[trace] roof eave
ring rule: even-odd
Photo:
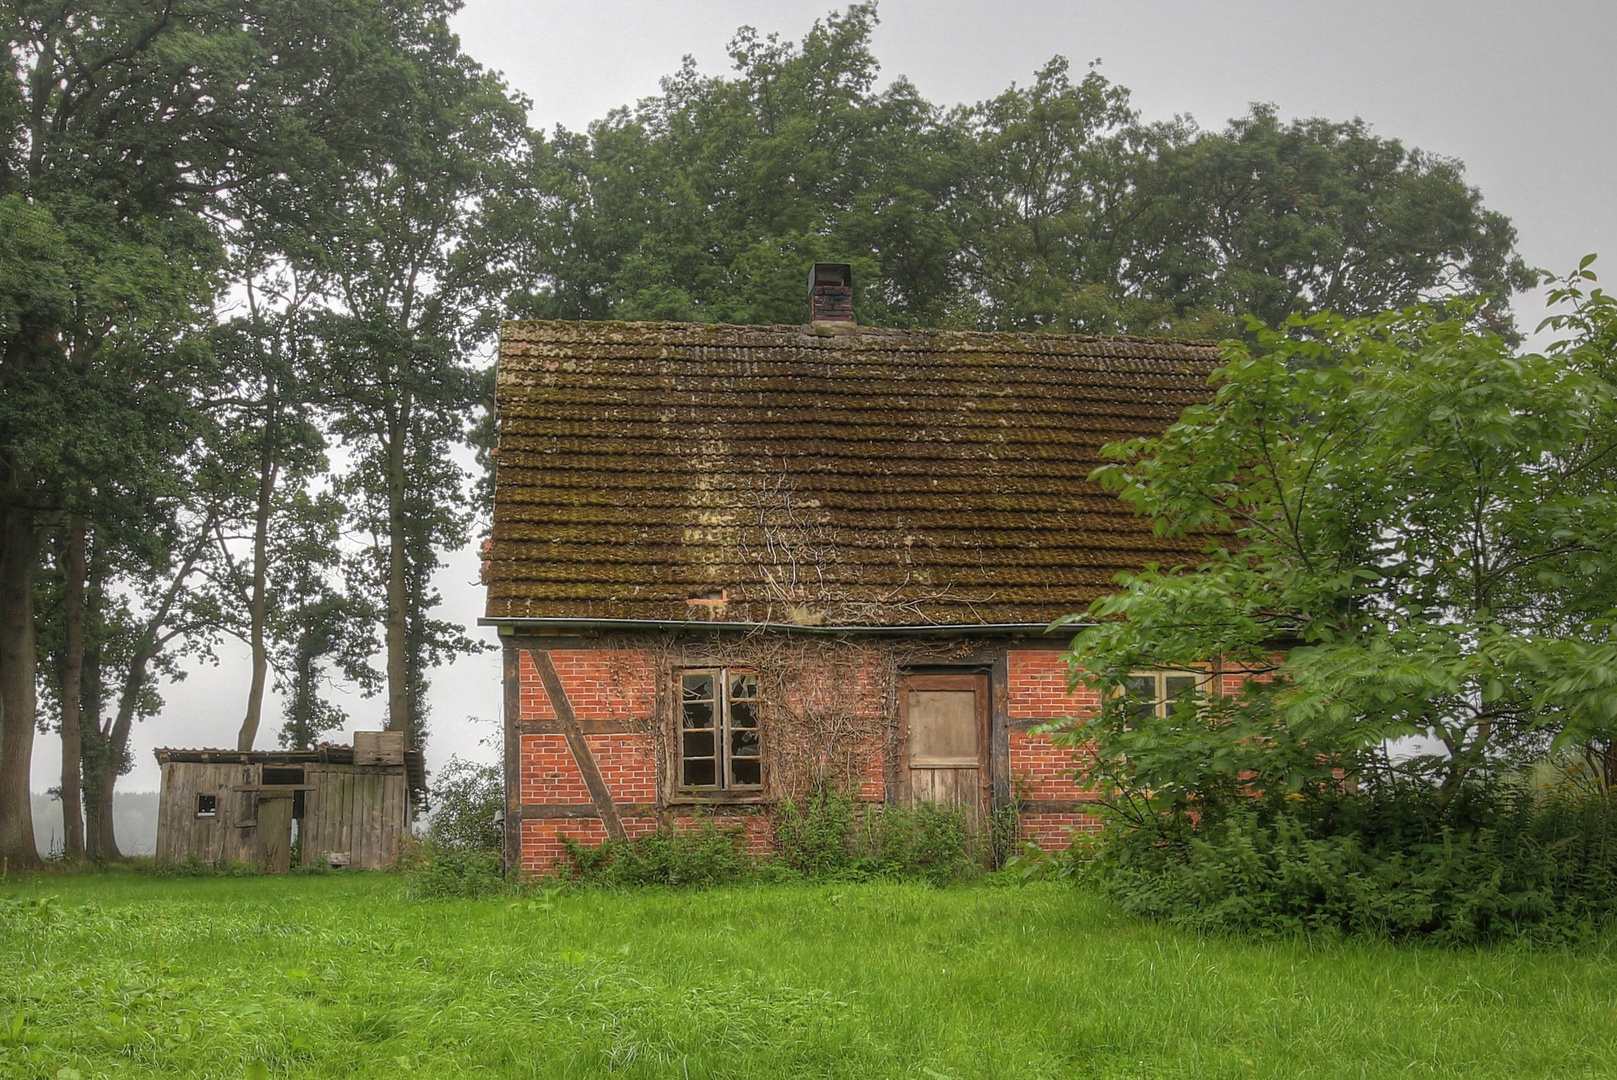
[[[1028,636],[1044,637],[1069,635],[1091,624],[1066,623],[1059,626],[1043,623],[912,624],[904,625],[807,625],[784,622],[735,622],[704,620],[675,620],[563,617],[486,617],[478,619],[478,625],[497,627],[503,636],[522,633],[559,634],[607,631],[630,632],[695,632],[748,634],[764,632],[820,636],[925,637]]]

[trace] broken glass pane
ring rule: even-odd
[[[712,702],[688,702],[683,705],[684,727],[690,729],[708,729],[713,727],[714,707]]]
[[[711,673],[700,673],[682,675],[682,693],[684,700],[711,700],[714,696],[714,680]]]
[[[757,679],[756,675],[748,674],[731,676],[731,699],[749,699],[758,697]]]
[[[730,764],[731,768],[732,783],[739,785],[756,786],[761,784],[761,761],[756,758],[747,758],[743,759],[733,759]]]
[[[736,730],[731,733],[730,743],[731,753],[736,756],[759,756],[759,733],[755,730]]]
[[[757,707],[754,702],[733,702],[731,706],[730,717],[732,727],[741,728],[756,728],[758,724]]]
[[[683,770],[683,784],[687,786],[714,786],[716,781],[716,773],[715,762],[711,759],[685,760]]]

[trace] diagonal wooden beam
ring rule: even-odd
[[[593,752],[586,740],[548,652],[543,650],[525,649],[538,672],[560,726],[591,797],[592,802],[609,835],[616,840],[626,839],[626,834]]]

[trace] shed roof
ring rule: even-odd
[[[1126,570],[1193,559],[1200,542],[1154,536],[1150,522],[1088,479],[1106,442],[1160,432],[1190,403],[1205,400],[1218,351],[1208,344],[1125,338],[791,326],[755,327],[668,323],[520,321],[503,326],[497,380],[499,442],[492,541],[486,553],[487,614],[492,621],[533,618],[683,620],[884,626],[1043,623],[1084,608]]]
[[[351,745],[322,743],[310,750],[289,750],[285,749],[245,751],[219,748],[154,748],[154,754],[160,764],[172,762],[188,763],[227,764],[293,765],[317,763],[355,765],[355,751]],[[417,791],[426,791],[426,775],[423,752],[418,748],[407,748],[403,753],[408,788]]]

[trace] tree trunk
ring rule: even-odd
[[[407,648],[407,549],[405,517],[405,444],[410,423],[410,395],[406,393],[393,420],[387,441],[386,478],[389,542],[389,563],[386,593],[385,641],[387,656],[388,704],[388,728],[405,732],[406,745],[414,745],[409,706]]]
[[[238,735],[238,751],[252,751],[261,721],[268,666],[267,648],[265,638],[267,607],[267,544],[271,507],[278,469],[267,452],[262,462],[253,548],[253,578],[249,603],[252,670],[246,714]],[[266,441],[272,438],[273,424],[267,427]]]
[[[82,684],[84,689],[81,707],[83,718],[82,771],[84,790],[87,856],[97,860],[114,861],[122,858],[114,831],[113,790],[119,765],[110,749],[107,729],[103,726],[102,645],[98,635],[91,637],[85,651]],[[106,562],[98,552],[92,559],[87,579],[86,598],[87,611],[100,614]]]
[[[140,645],[130,663],[118,710],[110,731],[105,731],[94,771],[94,798],[90,793],[92,786],[87,769],[86,796],[90,811],[86,818],[92,840],[90,855],[110,861],[124,858],[116,842],[114,823],[114,795],[116,783],[128,758],[128,745],[140,696],[147,680],[150,662],[159,650],[148,636]]]
[[[60,721],[62,746],[61,779],[61,798],[64,821],[64,855],[73,862],[82,859],[85,853],[81,768],[82,746],[82,689],[85,642],[85,586],[87,574],[86,543],[86,522],[80,514],[70,516],[64,555],[65,581],[60,701]]]
[[[0,864],[14,871],[38,869],[41,864],[35,841],[30,797],[32,749],[36,718],[36,654],[33,591],[39,541],[30,512],[14,507],[6,509],[0,535],[0,651]]]

